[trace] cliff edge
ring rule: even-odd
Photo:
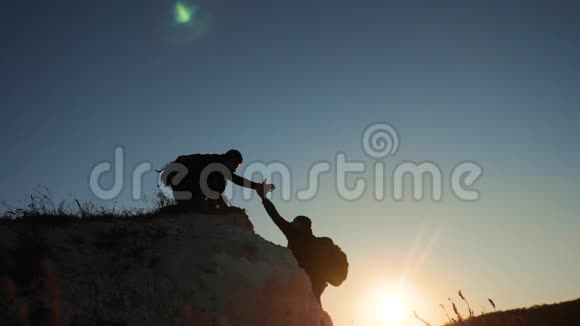
[[[241,210],[222,215],[162,211],[149,216],[126,218],[113,218],[57,219],[40,216],[0,222],[0,320],[6,321],[3,325],[214,325],[267,326],[278,325],[320,326],[333,324],[312,295],[309,278],[299,267],[288,249],[269,242],[255,234],[247,215]]]

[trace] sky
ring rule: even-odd
[[[321,177],[319,191],[312,200],[282,200],[279,190],[272,197],[283,216],[310,215],[315,233],[332,237],[349,255],[350,275],[344,286],[326,289],[322,302],[338,326],[384,324],[376,320],[376,302],[387,296],[401,296],[409,313],[413,309],[433,323],[446,321],[439,305],[462,289],[478,313],[490,297],[502,309],[573,299],[580,296],[579,217],[580,154],[577,143],[580,138],[580,22],[577,18],[580,5],[572,1],[481,2],[449,1],[276,1],[95,1],[4,1],[0,7],[0,149],[0,199],[16,207],[41,186],[47,186],[55,200],[99,200],[89,187],[89,173],[99,162],[112,161],[117,146],[125,150],[124,185],[119,196],[103,204],[121,207],[141,206],[143,201],[131,199],[131,173],[139,163],[148,162],[156,169],[184,153],[222,153],[233,147],[242,151],[246,160],[240,171],[254,162],[282,162],[291,169],[293,190],[306,186],[309,168],[318,161],[334,162],[337,153],[368,164],[384,162],[387,177],[399,163],[429,161],[440,166],[446,186],[454,166],[464,161],[476,162],[485,171],[473,186],[481,195],[478,201],[461,201],[445,186],[442,201],[412,199],[409,191],[404,199],[396,202],[389,193],[384,200],[375,200],[370,192],[353,202],[339,197],[332,174]],[[397,153],[379,161],[365,154],[360,141],[365,128],[380,121],[395,127],[400,142]],[[258,234],[276,243],[285,244],[283,237],[268,218],[255,196],[246,200],[234,194],[232,204],[246,208]],[[144,192],[154,193],[157,176],[152,171],[144,176]],[[102,176],[103,188],[112,185],[113,176]],[[407,317],[399,325],[420,325]],[[376,176],[369,172],[363,176],[371,184]]]

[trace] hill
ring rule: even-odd
[[[222,215],[177,212],[165,209],[153,214],[123,218],[86,218],[37,216],[0,221],[0,319],[3,325],[178,325],[283,325],[320,326],[324,313],[312,293],[308,277],[299,267],[288,249],[271,243],[256,235],[246,214],[241,210]],[[328,317],[324,317],[326,326],[332,324]]]
[[[462,323],[457,323],[446,324],[446,326],[456,326],[460,325],[471,326],[567,326],[580,325],[580,299],[576,300],[552,304],[538,305],[530,307],[490,313],[467,320]]]

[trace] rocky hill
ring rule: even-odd
[[[238,325],[242,326],[273,325],[319,326],[332,324],[312,294],[308,278],[287,249],[269,242],[255,234],[246,214],[242,210],[223,215],[214,215],[165,211],[147,216],[124,218],[59,218],[39,216],[0,222],[0,319],[3,325],[176,325]]]

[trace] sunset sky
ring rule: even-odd
[[[333,162],[340,151],[350,160],[377,163],[360,147],[364,128],[378,121],[395,126],[400,140],[397,154],[384,159],[387,178],[401,161],[431,161],[440,167],[445,185],[442,200],[413,200],[409,189],[403,201],[394,201],[388,177],[386,199],[377,202],[370,190],[359,200],[347,201],[337,195],[333,173],[321,176],[319,193],[310,201],[282,201],[279,189],[272,197],[283,216],[310,215],[315,233],[331,237],[349,254],[350,275],[343,287],[328,288],[321,299],[337,325],[379,325],[377,303],[387,296],[403,297],[407,316],[414,309],[433,325],[446,320],[439,306],[462,289],[476,311],[491,310],[486,298],[494,298],[499,310],[580,298],[580,203],[579,199],[580,134],[580,5],[572,1],[481,2],[449,1],[238,1],[43,1],[7,1],[0,6],[0,137],[1,155],[0,198],[15,207],[40,185],[47,186],[55,199],[98,200],[89,189],[89,172],[99,162],[112,161],[116,146],[125,148],[125,185],[119,197],[104,204],[124,207],[143,206],[143,202],[131,200],[131,172],[140,162],[149,162],[158,169],[182,153],[221,153],[237,147],[246,157],[240,172],[253,161],[285,163],[292,172],[292,190],[305,187],[309,168],[318,161]],[[475,161],[485,172],[473,187],[481,193],[480,201],[464,202],[449,190],[450,171],[461,161]],[[245,200],[234,192],[233,204],[245,208],[261,237],[285,245],[283,236],[270,221],[256,197]],[[154,193],[157,173],[147,173],[144,191]],[[362,176],[372,186],[375,177],[370,170]],[[398,325],[421,325],[407,317]],[[103,185],[111,185],[113,177],[103,177]]]

